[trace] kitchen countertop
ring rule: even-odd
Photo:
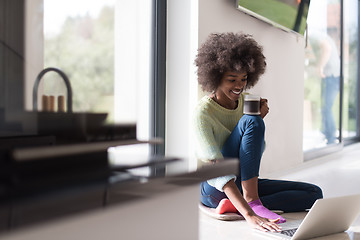
[[[237,173],[238,163],[238,159],[227,159],[221,161],[214,165],[209,165],[195,171],[188,171],[176,174],[165,174],[166,170],[160,174],[145,176],[137,176],[130,173],[122,166],[108,172],[111,173],[106,177],[100,174],[93,178],[88,176],[80,181],[76,181],[72,184],[71,179],[65,184],[59,184],[54,180],[50,183],[46,185],[46,179],[38,180],[38,182],[45,182],[44,185],[35,185],[34,191],[31,191],[31,184],[26,187],[24,192],[21,188],[2,188],[2,193],[6,193],[7,197],[0,199],[0,232],[7,232],[24,227],[43,223],[45,221],[57,219],[93,210],[105,208],[116,205],[125,204],[130,201],[139,201],[168,193],[187,186],[199,184],[201,182],[215,177]],[[167,158],[164,163],[161,160],[153,162],[146,162],[140,166],[160,167],[164,169],[178,159]]]

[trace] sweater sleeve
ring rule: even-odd
[[[212,121],[210,117],[205,114],[198,114],[194,117],[194,125],[195,129],[194,129],[196,144],[196,155],[198,159],[198,167],[200,167],[207,163],[211,160],[218,159],[223,159],[223,156],[219,147],[215,139]],[[223,188],[226,183],[233,179],[236,180],[236,175],[227,175],[229,176],[224,176],[208,180],[208,184],[213,187],[222,192],[223,192]]]
[[[233,179],[234,181],[236,180],[236,176],[234,175],[226,175],[228,176],[223,176],[211,179],[207,181],[209,185],[217,189],[218,191],[223,192],[223,188],[229,181]]]
[[[194,131],[193,129],[195,139],[196,147],[195,145],[196,156],[198,160],[198,167],[200,167],[211,160],[218,159],[223,159],[223,156],[217,143],[215,139],[214,132],[214,127],[213,120],[208,115],[201,112],[196,112],[194,118]]]

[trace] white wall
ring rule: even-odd
[[[191,110],[197,101],[197,93],[198,89],[196,73],[196,69],[193,63],[198,45],[198,0],[172,0],[167,3],[168,10],[167,15],[167,61],[166,112],[166,154],[172,156],[180,157],[185,160],[181,163],[172,165],[173,167],[168,169],[169,172],[176,172],[195,167],[197,161],[192,161],[190,157],[193,151],[191,141],[190,125],[191,119]]]
[[[267,70],[257,85],[250,91],[259,94],[269,100],[270,114],[265,118],[267,147],[264,155],[261,170],[262,175],[293,167],[303,162],[302,140],[303,114],[303,79],[304,39],[293,33],[289,33],[273,27],[268,24],[243,13],[235,8],[235,0],[196,0],[198,10],[198,22],[194,21],[191,25],[197,24],[198,32],[198,46],[202,43],[211,32],[243,32],[251,34],[264,48],[264,54],[267,59]],[[185,14],[183,5],[191,4],[187,1],[169,1],[168,44],[168,90],[167,103],[168,107],[167,138],[167,154],[177,153],[181,151],[183,155],[188,153],[187,141],[191,141],[188,124],[183,123],[189,115],[188,111],[191,111],[193,106],[189,107],[189,103],[194,103],[194,97],[189,88],[197,78],[193,76],[194,72],[189,72],[189,64],[193,64],[193,58],[189,60],[189,51],[191,57],[195,57],[194,48],[189,47],[189,40],[195,40],[188,36],[191,32],[189,26],[189,15]],[[175,92],[179,93],[175,97],[171,94]],[[186,116],[181,115],[186,112]]]

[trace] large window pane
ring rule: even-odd
[[[68,76],[72,89],[72,112],[108,113],[106,121],[109,125],[136,124],[138,140],[146,140],[150,139],[150,82],[151,78],[152,35],[155,30],[152,26],[153,1],[130,0],[26,0],[26,40],[25,45],[26,53],[25,80],[26,110],[32,110],[32,91],[36,76],[45,68],[52,67],[60,69]],[[59,95],[67,96],[66,87],[59,75],[55,73],[50,72],[43,77],[38,90],[38,99],[45,95],[53,95],[56,100]],[[147,159],[150,152],[148,145],[144,144],[130,149],[113,148],[109,150],[111,160],[115,162],[135,159],[128,154],[136,154],[137,159]],[[42,110],[41,101],[38,101],[37,110]]]
[[[339,97],[340,81],[340,38],[341,40],[340,13],[341,5],[339,0],[317,1],[311,1],[308,18],[308,32],[309,42],[306,50],[305,67],[305,83],[304,122],[304,135],[303,150],[307,150],[324,147],[329,144],[334,144],[339,142],[339,137],[340,101]]]
[[[151,0],[146,4],[141,1],[107,0],[98,1],[66,0],[57,1],[51,0],[44,0],[44,67],[55,67],[60,68],[69,76],[73,90],[73,108],[75,112],[89,111],[94,112],[109,112],[108,121],[113,122],[136,122],[147,117],[142,114],[148,113],[148,101],[151,33],[150,29],[151,19]],[[62,82],[51,79],[44,81],[43,93],[55,95],[64,91]]]
[[[27,16],[26,23],[26,77],[25,81],[26,95],[26,110],[32,110],[32,91],[36,77],[42,69],[50,67],[61,69],[69,78],[73,94],[72,108],[74,112],[108,113],[107,122],[116,124],[129,123],[136,123],[138,139],[149,139],[149,114],[150,104],[149,100],[152,41],[152,1],[102,0],[27,0],[26,5]],[[58,95],[67,95],[66,87],[59,75],[55,73],[49,72],[43,78],[38,89],[38,99],[41,99],[42,95],[53,95],[57,101]],[[38,101],[38,109],[42,110],[41,101]]]
[[[97,1],[86,1],[85,5],[83,1],[65,0],[58,1],[50,0],[44,0],[44,67],[56,67],[62,69],[69,77],[74,94],[73,99],[73,110],[76,112],[106,112],[110,113],[109,119],[113,119],[114,99],[114,39],[115,0]],[[43,93],[50,95],[57,95],[61,93],[66,93],[63,82],[50,78],[50,74],[45,76]],[[56,78],[59,75],[54,74],[52,78]]]
[[[343,127],[342,134],[344,138],[355,137],[357,133],[358,95],[357,87],[358,83],[358,23],[358,0],[344,0],[344,41],[343,48],[344,46],[343,65],[344,84],[343,105]]]

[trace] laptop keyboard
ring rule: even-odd
[[[293,229],[290,229],[281,231],[280,233],[291,237],[294,235],[297,229],[297,228]]]

